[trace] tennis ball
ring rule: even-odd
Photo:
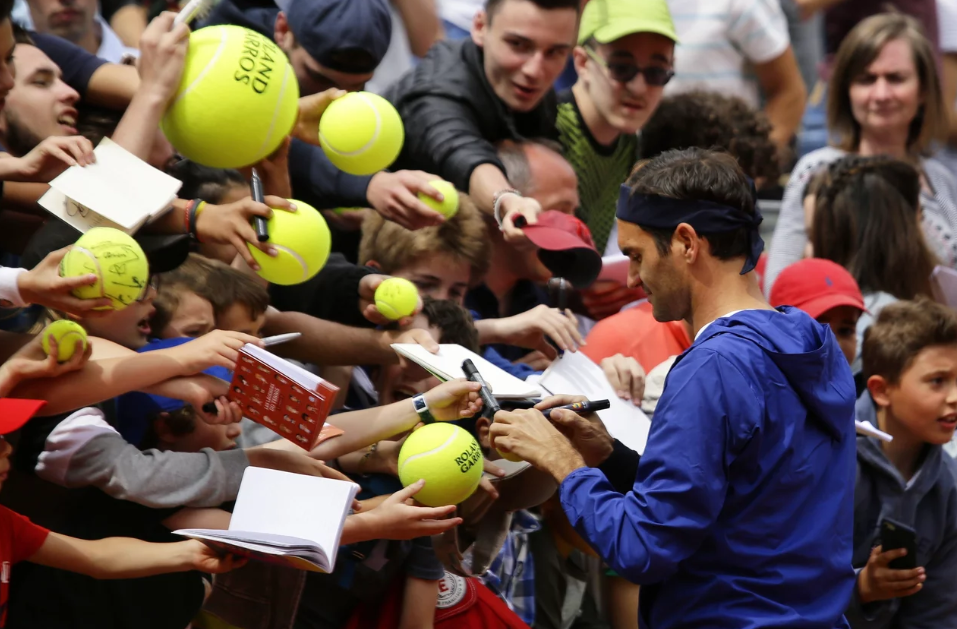
[[[405,487],[423,478],[426,482],[424,488],[414,496],[417,501],[427,506],[440,506],[458,504],[470,496],[476,489],[481,479],[483,468],[483,458],[478,442],[467,430],[450,423],[433,423],[413,432],[406,440],[399,453],[398,465],[399,479]]]
[[[63,277],[73,277],[90,274],[96,275],[98,279],[93,285],[76,288],[72,294],[82,299],[110,298],[113,310],[122,310],[142,297],[149,283],[149,265],[145,254],[134,238],[117,229],[106,227],[94,227],[79,238],[60,263],[59,274]]]
[[[393,277],[382,282],[377,288],[374,295],[375,304],[378,311],[387,318],[394,321],[410,315],[414,312],[418,302],[418,291],[414,284],[406,279]]]
[[[367,208],[355,207],[340,207],[342,208],[337,208],[332,211],[336,214],[341,215],[346,214],[350,212],[361,211]]]
[[[432,209],[442,214],[447,218],[451,218],[457,213],[459,201],[458,193],[453,184],[443,180],[435,180],[429,183],[434,188],[440,192],[444,197],[444,201],[440,203],[436,201],[432,198],[422,193],[417,194],[420,200]]]
[[[202,165],[218,168],[238,168],[256,163],[274,152],[293,128],[298,116],[299,83],[286,56],[270,39],[244,27],[225,25],[199,29],[191,34],[182,78],[177,92],[167,109],[161,125],[166,136],[181,155]]]
[[[367,92],[354,92],[333,101],[324,112],[319,122],[319,141],[329,160],[340,170],[353,175],[368,175],[376,173],[390,166],[400,154],[404,140],[404,127],[398,112],[389,102],[380,96]]]
[[[82,351],[86,351],[88,344],[87,334],[84,328],[76,322],[71,320],[57,320],[48,325],[41,333],[41,345],[45,353],[49,356],[51,351],[49,338],[52,334],[58,346],[57,358],[59,363],[66,362],[75,354],[77,341],[82,341]]]
[[[314,276],[323,268],[330,254],[331,236],[327,223],[320,213],[313,207],[301,201],[292,201],[298,208],[296,212],[289,212],[282,210],[274,210],[271,218],[267,221],[268,243],[278,250],[278,256],[274,258],[255,247],[247,244],[252,255],[260,267],[258,274],[271,283],[282,285],[295,285],[306,281]]]

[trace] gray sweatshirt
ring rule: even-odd
[[[153,449],[144,451],[129,443],[107,422],[104,413],[96,408],[86,408],[76,411],[55,427],[46,440],[44,451],[40,454],[36,468],[37,475],[47,481],[69,488],[96,487],[115,498],[135,502],[152,508],[197,507],[213,507],[236,498],[245,468],[249,466],[248,458],[242,449],[220,452],[207,448],[198,453],[165,452]]]
[[[846,616],[853,629],[915,628],[946,629],[957,627],[957,461],[943,454],[941,446],[931,446],[918,471],[908,483],[884,455],[879,443],[873,438],[857,436],[858,466],[855,493],[853,565],[858,571],[865,566],[872,548],[878,544],[881,521],[886,516],[916,529],[918,537],[917,565],[926,568],[926,580],[922,589],[914,595],[862,605],[856,586]],[[857,401],[856,418],[877,426],[876,409],[870,394],[866,391]]]

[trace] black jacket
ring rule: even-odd
[[[555,139],[556,97],[551,91],[534,110],[524,113],[513,112],[496,96],[485,75],[482,50],[468,38],[454,42],[442,41],[435,44],[418,66],[406,74],[382,95],[396,106],[403,120],[406,132],[403,149],[393,169],[418,169],[438,175],[454,184],[460,190],[467,191],[472,170],[483,164],[494,164],[504,172],[504,168],[497,156],[494,144],[502,140],[515,140],[542,137]]]

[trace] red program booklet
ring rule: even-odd
[[[229,399],[239,405],[245,417],[269,428],[281,436],[309,451],[323,441],[343,433],[341,429],[325,422],[339,388],[305,369],[254,345],[247,344],[241,349],[230,387]]]

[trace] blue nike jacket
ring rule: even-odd
[[[639,609],[641,627],[652,629],[677,627],[827,629],[848,626],[843,615],[851,596],[855,575],[852,566],[855,453],[855,387],[848,364],[829,329],[795,308],[785,307],[777,311],[747,310],[719,319],[703,329],[691,347],[681,355],[668,375],[631,492],[619,494],[600,470],[583,468],[571,473],[560,486],[561,502],[572,524],[613,569],[626,578],[643,585]]]

